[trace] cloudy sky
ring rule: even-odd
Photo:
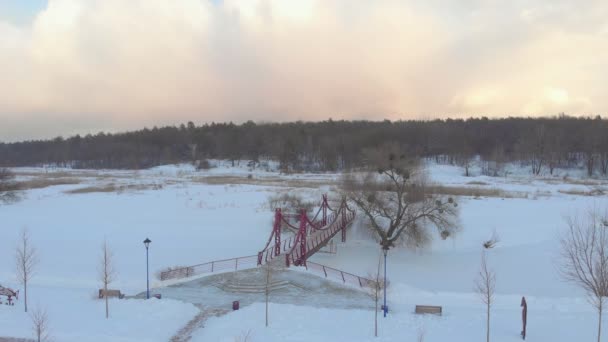
[[[268,121],[337,119],[382,119],[524,115],[551,115],[564,112],[576,115],[608,115],[608,0],[596,0],[175,0],[0,0],[0,142],[103,131],[114,131],[193,121],[197,124],[214,121]]]

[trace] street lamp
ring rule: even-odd
[[[150,297],[149,284],[149,263],[148,252],[151,241],[149,238],[146,238],[143,242],[145,246],[146,250],[146,274],[147,286],[146,299],[149,299]]]
[[[384,263],[384,285],[383,283],[384,289],[384,302],[383,309],[384,317],[388,316],[387,315],[388,310],[387,303],[387,295],[386,291],[387,283],[387,257],[388,249],[387,247],[383,247]]]

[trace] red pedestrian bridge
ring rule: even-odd
[[[306,266],[306,260],[318,251],[340,232],[342,241],[345,242],[346,236],[346,229],[354,220],[356,212],[348,207],[347,202],[343,199],[337,209],[333,209],[329,204],[327,196],[323,195],[321,204],[314,217],[309,218],[305,210],[301,210],[298,215],[284,215],[280,208],[275,209],[275,215],[273,229],[265,246],[258,254],[258,266],[284,255],[286,266]],[[282,231],[286,226],[296,233],[288,239],[281,241]],[[289,222],[290,216],[297,218],[299,222],[297,226]]]
[[[348,205],[344,198],[335,209],[330,206],[327,195],[323,195],[321,202],[314,216],[309,217],[305,209],[297,213],[288,213],[279,208],[275,209],[273,227],[267,242],[262,250],[256,255],[220,260],[184,267],[168,269],[160,273],[161,280],[165,280],[186,278],[203,274],[254,268],[282,258],[286,267],[295,266],[301,266],[308,268],[307,259],[318,252],[340,232],[342,243],[346,238],[346,229],[354,221],[356,213]],[[358,286],[365,286],[370,280],[352,274],[311,262],[311,270],[328,277]]]

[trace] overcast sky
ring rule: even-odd
[[[319,120],[329,118],[385,119],[523,115],[551,115],[563,112],[575,115],[608,114],[608,0],[541,0],[365,0],[0,0],[0,142],[103,131],[114,131],[185,122]]]

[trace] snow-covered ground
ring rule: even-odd
[[[452,295],[432,297],[433,301],[444,305],[444,315],[440,317],[415,315],[411,312],[389,314],[387,318],[379,317],[379,338],[374,338],[373,311],[317,308],[313,306],[298,306],[283,304],[270,304],[270,326],[265,328],[264,303],[258,303],[219,318],[211,318],[203,329],[198,330],[192,341],[207,341],[232,342],[249,333],[249,341],[277,342],[282,341],[354,341],[417,341],[421,332],[424,336],[423,341],[464,341],[485,341],[485,317],[483,309],[472,305],[478,300],[474,296]],[[527,341],[592,341],[594,337],[594,316],[584,305],[577,303],[547,303],[532,301],[529,311]],[[501,342],[513,342],[520,341],[521,317],[513,306],[519,302],[520,298],[499,298],[492,313],[493,330],[492,341]],[[412,305],[418,301],[411,300]]]
[[[118,276],[113,286],[131,296],[145,290],[145,249],[142,242],[147,236],[151,239],[150,254],[151,274],[166,266],[195,264],[213,260],[256,254],[266,241],[271,228],[272,214],[266,205],[268,196],[285,191],[304,194],[307,198],[318,198],[327,191],[331,196],[338,174],[311,174],[281,175],[272,163],[261,169],[251,170],[243,164],[232,168],[230,162],[212,161],[218,167],[199,172],[187,165],[165,166],[142,171],[79,171],[27,168],[17,169],[20,180],[66,178],[66,184],[27,190],[17,203],[0,206],[0,284],[16,288],[13,258],[20,228],[27,226],[40,259],[29,292],[30,306],[48,308],[51,334],[56,341],[166,341],[199,312],[192,304],[167,299],[146,301],[137,299],[113,300],[110,304],[111,319],[105,321],[102,302],[93,298],[98,288],[97,269],[101,243],[105,239],[112,248]],[[458,197],[462,229],[453,239],[434,241],[429,248],[422,250],[397,249],[390,252],[387,266],[391,284],[388,295],[391,312],[388,318],[380,320],[380,341],[415,340],[420,331],[425,330],[425,341],[469,341],[483,339],[484,308],[473,292],[483,242],[495,232],[501,237],[498,246],[489,252],[489,264],[497,273],[497,302],[492,320],[494,341],[515,341],[520,337],[520,296],[527,296],[529,307],[529,341],[572,341],[590,339],[595,328],[595,316],[579,289],[560,280],[557,273],[559,231],[564,228],[564,217],[582,212],[592,206],[606,208],[606,197],[579,195],[608,187],[608,182],[598,179],[589,181],[579,179],[581,172],[559,171],[559,177],[531,177],[527,171],[512,167],[507,177],[486,177],[473,170],[474,177],[464,177],[462,169],[452,166],[429,164],[426,169],[434,181],[449,186],[500,190],[503,197]],[[317,307],[312,298],[309,306],[271,303],[271,327],[264,328],[264,305],[255,304],[218,318],[211,318],[193,337],[194,341],[232,341],[251,329],[251,341],[373,341],[373,311]],[[314,261],[364,276],[373,272],[379,256],[378,247],[361,224],[356,222],[336,255],[316,254]],[[15,307],[0,305],[0,337],[33,337],[20,300]],[[412,312],[415,304],[443,305],[443,317],[416,316]],[[86,188],[97,188],[105,191],[70,192]],[[118,190],[107,191],[110,185]]]
[[[145,341],[167,341],[188,321],[200,311],[191,304],[173,300],[162,300],[152,299],[148,301],[131,299],[113,299],[109,302],[111,319],[105,320],[104,301],[94,299],[96,294],[94,288],[69,288],[37,285],[30,288],[29,311],[45,310],[48,316],[49,336],[53,341],[71,341],[75,342],[84,341],[122,341],[126,342]],[[0,337],[13,337],[34,338],[29,315],[23,312],[22,301],[18,301],[14,306],[0,305]]]

